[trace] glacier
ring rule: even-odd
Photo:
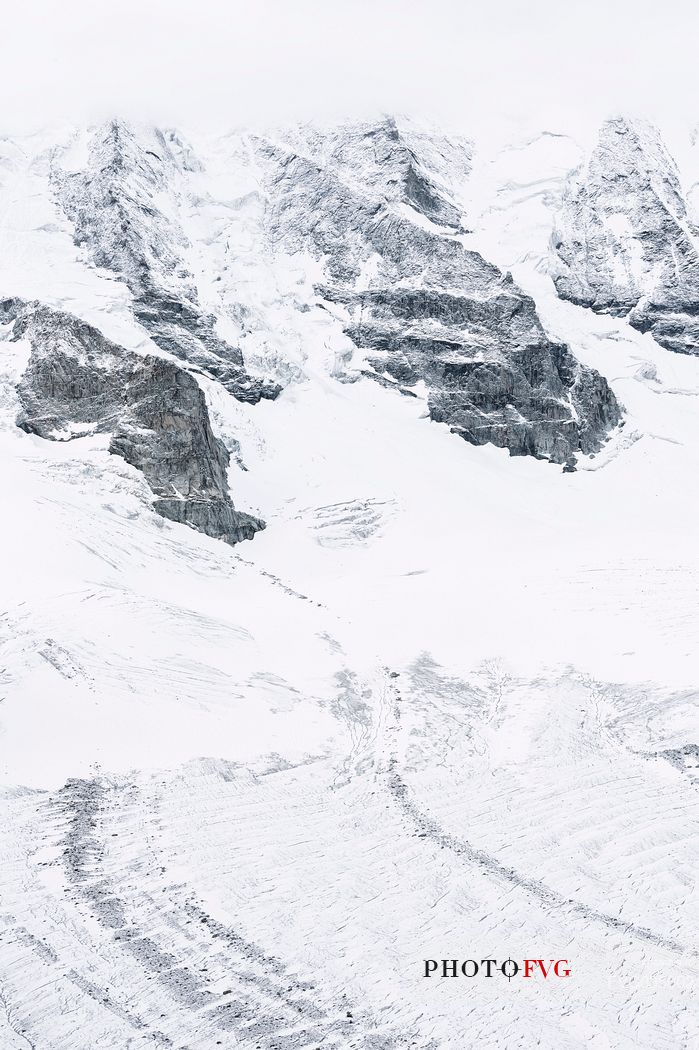
[[[17,1050],[384,1048],[548,1047],[687,1048],[696,1045],[697,720],[699,565],[696,537],[699,375],[694,345],[692,180],[648,124],[614,117],[595,145],[551,132],[491,144],[392,116],[373,121],[240,129],[223,135],[113,121],[93,128],[65,126],[1,141],[0,430],[4,487],[0,684],[0,1047]],[[567,980],[425,979],[424,959],[567,958]]]

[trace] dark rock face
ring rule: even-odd
[[[577,450],[588,455],[598,451],[605,435],[619,422],[619,407],[605,380],[595,370],[582,368],[565,345],[549,342],[525,310],[520,322],[524,330],[521,344],[514,346],[507,360],[484,359],[477,341],[470,346],[461,341],[458,327],[436,339],[431,336],[405,335],[400,324],[401,308],[392,315],[400,320],[392,323],[390,297],[383,326],[364,327],[361,323],[348,331],[353,340],[368,351],[368,359],[377,371],[384,371],[404,388],[423,380],[427,385],[429,410],[433,420],[449,424],[452,430],[474,444],[491,443],[509,449],[513,455],[530,455],[548,458],[555,463],[568,463]],[[497,313],[489,326],[487,319],[481,324],[491,334],[498,325]],[[419,315],[420,307],[415,308],[417,296],[411,298],[410,310]],[[438,304],[456,306],[457,315],[467,303]],[[362,296],[360,312],[365,304]]]
[[[597,452],[621,418],[621,411],[604,378],[576,362],[569,349],[547,338],[532,300],[485,258],[463,245],[461,190],[471,172],[471,143],[388,118],[373,124],[346,124],[333,128],[302,126],[284,130],[273,138],[256,135],[238,137],[239,151],[233,162],[254,170],[255,225],[263,258],[309,253],[320,263],[324,274],[315,287],[322,304],[341,314],[340,323],[363,357],[364,373],[405,393],[425,393],[430,415],[474,444],[494,443],[517,455],[528,454],[571,465],[578,454]],[[240,350],[219,335],[217,318],[202,306],[194,277],[186,263],[190,247],[183,231],[189,177],[199,163],[175,133],[141,129],[113,121],[97,130],[88,141],[88,156],[75,171],[69,156],[57,149],[52,166],[53,188],[74,226],[76,242],[87,247],[95,264],[116,273],[130,289],[135,315],[159,347],[222,383],[237,398],[249,401],[276,396],[280,387],[249,377]],[[239,311],[253,325],[266,319],[241,303]]]
[[[14,321],[13,339],[26,338],[32,347],[29,363],[18,387],[21,409],[17,424],[26,431],[51,440],[66,440],[89,433],[105,432],[111,434],[109,450],[141,471],[155,495],[154,508],[163,516],[230,543],[252,538],[265,524],[252,516],[236,511],[230,498],[227,479],[228,451],[212,432],[204,395],[193,376],[170,361],[152,356],[140,357],[105,338],[96,328],[73,316],[36,303],[7,300],[0,305],[0,321]]]
[[[555,286],[561,297],[599,312],[627,318],[630,324],[642,332],[650,332],[661,346],[680,353],[699,354],[699,231],[691,223],[676,167],[655,128],[643,122],[618,118],[606,122],[600,130],[598,141],[586,165],[571,177],[564,195],[553,238]]]
[[[247,375],[240,350],[229,344],[216,333],[216,318],[201,307],[194,278],[183,262],[187,241],[176,219],[157,204],[167,195],[178,164],[166,136],[159,130],[139,131],[117,120],[97,129],[91,141],[88,165],[81,171],[67,171],[55,164],[53,171],[53,185],[64,210],[75,226],[75,243],[88,247],[95,265],[112,271],[124,280],[133,295],[134,313],[158,347],[197,366],[217,380],[239,400],[253,402],[278,396],[278,386]],[[185,164],[194,165],[196,160],[185,151]]]
[[[434,203],[442,192],[432,188],[424,165],[420,172],[422,190],[415,199],[412,161],[406,161],[404,146],[390,124],[375,131],[341,129],[325,139],[318,133],[305,139],[305,154],[260,138],[255,146],[268,171],[267,233],[270,241],[293,251],[309,251],[324,262],[327,281],[316,289],[325,301],[343,307],[348,337],[364,352],[370,372],[380,381],[391,381],[406,393],[423,381],[431,416],[474,444],[494,443],[516,455],[528,454],[571,465],[577,453],[595,453],[621,418],[620,407],[603,377],[576,361],[567,347],[549,341],[536,314],[534,302],[505,275],[444,228],[444,209]],[[405,205],[412,192],[411,211]],[[437,207],[440,225],[433,218]]]

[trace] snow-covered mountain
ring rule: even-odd
[[[219,136],[115,122],[2,140],[0,152],[0,442],[6,500],[0,645],[0,1048],[55,1050],[246,1047],[260,1050],[503,1047],[693,1047],[699,1038],[692,1002],[696,974],[697,595],[696,476],[699,458],[695,245],[690,183],[649,124],[618,118],[605,123],[595,147],[550,132],[493,146],[399,118],[370,122],[250,129]],[[425,959],[568,959],[569,978],[425,977]]]
[[[378,124],[326,129],[296,128],[279,137],[240,135],[227,144],[227,169],[250,181],[250,190],[232,202],[212,199],[212,176],[177,134],[130,128],[116,121],[52,153],[49,183],[72,226],[75,243],[87,248],[91,262],[116,274],[129,287],[135,317],[159,348],[200,368],[240,400],[254,400],[280,392],[270,375],[248,377],[239,345],[246,301],[232,288],[233,303],[200,303],[200,278],[186,262],[197,236],[187,233],[185,211],[203,198],[205,209],[239,208],[250,213],[252,232],[272,267],[278,257],[306,256],[318,270],[309,280],[307,307],[333,313],[338,345],[343,331],[360,351],[351,364],[408,393],[423,383],[429,415],[476,444],[491,442],[514,453],[539,455],[572,466],[577,453],[596,453],[621,418],[621,410],[603,378],[579,364],[567,346],[553,343],[543,331],[533,302],[514,285],[512,278],[463,245],[459,200],[470,168],[471,144],[402,127],[392,118]],[[235,255],[235,231],[223,221],[224,251]],[[263,316],[256,327],[272,327],[272,320]],[[216,272],[214,286],[226,278]]]
[[[565,192],[553,241],[562,265],[554,280],[559,294],[572,301],[617,316],[628,316],[629,323],[641,331],[650,331],[661,346],[683,353],[699,354],[699,230],[689,214],[678,171],[657,129],[643,121],[618,118],[607,121],[600,131],[598,143],[580,170],[574,173]]]

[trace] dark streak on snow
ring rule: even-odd
[[[99,836],[103,810],[117,798],[120,788],[95,780],[69,780],[54,799],[67,824],[63,840],[63,858],[69,882],[102,926],[112,929],[120,948],[129,953],[147,975],[162,984],[170,997],[190,1011],[200,1013],[202,1025],[230,1032],[256,1050],[305,1050],[335,1050],[437,1050],[433,1041],[419,1042],[415,1033],[382,1034],[370,1014],[358,1008],[343,994],[328,1007],[321,1005],[317,984],[295,978],[278,959],[242,936],[239,932],[214,918],[188,893],[185,900],[177,902],[177,887],[169,887],[170,897],[157,925],[149,918],[149,930],[188,925],[190,943],[195,930],[199,970],[206,972],[201,960],[223,964],[232,984],[217,1003],[208,980],[161,946],[127,915],[127,905],[120,899],[103,868],[104,852]],[[70,978],[90,996],[116,1012],[135,1027],[147,1027],[143,1020],[116,1006],[86,980],[75,975]],[[174,1046],[168,1035],[149,1029],[148,1034],[162,1046]]]
[[[622,920],[571,898],[567,898],[538,879],[526,875],[503,863],[490,853],[476,847],[466,840],[443,831],[438,822],[420,809],[400,774],[395,754],[388,759],[387,782],[390,793],[423,841],[443,849],[447,849],[467,862],[476,865],[480,870],[523,890],[544,904],[571,913],[588,921],[598,923],[635,939],[651,943],[670,951],[699,957],[699,951],[645,927]],[[395,688],[393,688],[394,701],[393,705],[396,722],[401,718]]]

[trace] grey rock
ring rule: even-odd
[[[454,196],[454,187],[466,182],[471,171],[472,143],[463,137],[448,136],[420,128],[414,123],[387,116],[380,121],[371,123],[350,123],[335,127],[319,128],[309,124],[285,131],[285,138],[299,154],[308,156],[333,169],[350,185],[354,182],[360,190],[393,205],[403,204],[438,225],[453,231],[463,231],[463,213]]]
[[[18,386],[21,409],[17,422],[23,430],[49,440],[67,440],[90,433],[110,433],[109,451],[141,470],[155,496],[154,509],[162,516],[232,544],[253,537],[265,523],[235,509],[228,490],[227,471],[230,453],[213,433],[204,396],[194,376],[173,362],[156,356],[140,356],[108,340],[101,332],[81,319],[41,304],[14,299],[0,303],[0,322],[13,322],[12,339],[27,339],[32,347],[29,362]]]
[[[348,319],[345,329],[380,382],[391,381],[406,394],[421,381],[427,385],[430,418],[445,424],[473,444],[493,443],[517,455],[527,454],[571,465],[578,453],[596,453],[621,419],[621,410],[604,377],[576,361],[569,349],[548,339],[531,300],[511,280],[444,227],[444,206],[457,207],[432,188],[424,163],[419,170],[424,193],[416,193],[407,149],[390,124],[374,129],[350,129],[290,135],[288,144],[257,137],[254,147],[267,172],[267,234],[270,242],[292,251],[309,251],[324,262],[327,280],[316,289],[324,302],[341,305]],[[467,173],[471,154],[466,151],[461,169]]]
[[[585,165],[572,175],[566,187],[553,236],[554,280],[559,296],[599,312],[627,318],[630,324],[642,332],[650,332],[661,346],[680,353],[699,354],[699,233],[689,215],[677,169],[657,130],[646,122],[617,118],[607,121],[600,130],[598,141]]]
[[[190,171],[198,166],[192,151],[173,132],[167,135],[158,129],[138,129],[115,119],[97,129],[90,140],[89,159],[83,170],[69,171],[62,168],[57,154],[52,171],[53,187],[64,210],[73,223],[75,242],[88,249],[95,265],[116,273],[127,285],[133,297],[135,316],[160,348],[197,366],[219,382],[239,400],[253,402],[278,396],[279,386],[247,374],[240,350],[226,342],[216,332],[217,317],[201,308],[194,278],[183,261],[188,241],[176,220],[157,203],[169,192],[179,165]]]
[[[367,350],[369,360],[378,373],[387,373],[402,387],[411,387],[422,379],[427,385],[430,416],[473,444],[491,443],[509,449],[511,454],[544,457],[556,463],[571,463],[575,453],[594,454],[620,419],[620,409],[606,381],[594,370],[582,367],[565,345],[551,342],[543,333],[531,300],[516,291],[508,303],[505,289],[490,305],[465,297],[432,292],[359,293],[351,307],[360,320],[347,331],[354,341]],[[498,354],[491,344],[500,341],[508,347],[508,354]]]

